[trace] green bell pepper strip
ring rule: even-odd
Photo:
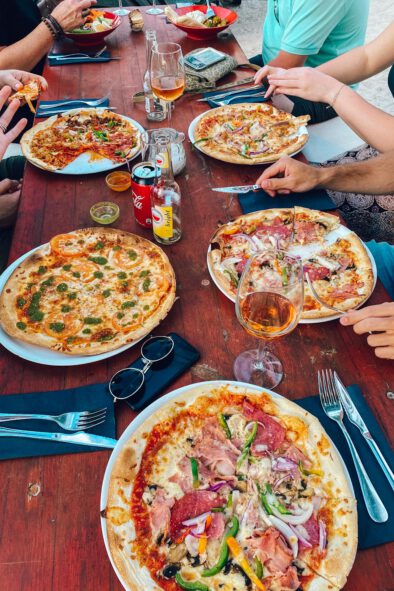
[[[209,577],[213,576],[217,574],[223,569],[227,562],[229,555],[229,549],[227,543],[227,539],[230,537],[234,537],[237,535],[239,527],[239,521],[237,517],[233,515],[232,521],[230,526],[225,534],[220,547],[219,556],[217,563],[209,569],[202,571],[201,575],[204,577]]]
[[[248,457],[249,453],[249,447],[247,447],[247,448],[243,450],[236,463],[236,466],[237,470],[241,467],[246,458]]]
[[[313,469],[309,469],[305,468],[302,462],[300,461],[299,460],[298,465],[299,469],[302,474],[306,476],[313,475],[315,475],[322,476],[323,474],[321,470]]]
[[[257,422],[258,421],[254,422],[253,427],[249,436],[244,445],[243,450],[250,447],[255,439],[257,434],[258,424]]]
[[[226,506],[227,508],[231,508],[233,504],[233,494],[232,490],[229,494],[229,495]]]
[[[287,514],[292,514],[279,500],[273,492],[271,485],[267,484],[266,485],[265,493],[260,491],[261,500],[264,508],[269,515],[273,515],[272,506],[280,513],[284,515]]]
[[[264,568],[261,562],[258,557],[255,557],[255,569],[256,575],[258,579],[262,579],[263,577],[264,572]]]
[[[219,413],[218,416],[218,420],[220,425],[223,429],[227,438],[230,439],[231,439],[231,432],[226,419],[224,415],[221,413]]]
[[[193,488],[195,489],[199,488],[200,485],[197,460],[193,457],[190,458],[193,483]]]
[[[183,579],[179,573],[176,573],[175,578],[176,582],[179,586],[188,591],[210,591],[209,587],[203,583],[202,583],[198,581],[187,581]]]

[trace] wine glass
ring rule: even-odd
[[[235,360],[234,367],[234,374],[237,380],[254,384],[271,389],[279,384],[283,376],[283,368],[280,360],[269,351],[264,342],[290,333],[297,325],[303,308],[304,283],[303,278],[303,269],[301,260],[292,256],[281,250],[268,250],[254,254],[246,265],[239,282],[236,300],[236,312],[238,320],[246,331],[259,339],[259,348],[242,352]]]
[[[171,102],[182,96],[185,86],[185,76],[183,55],[182,50],[179,44],[165,42],[167,43],[159,43],[152,48],[150,67],[150,77],[152,92],[158,98],[167,102],[167,120],[170,121],[172,107]]]
[[[163,10],[157,7],[156,4],[156,0],[152,0],[152,8],[148,9],[146,12],[147,14],[151,14],[155,15],[163,13]]]
[[[119,8],[114,10],[113,9],[113,13],[119,16],[126,16],[130,11],[127,9],[123,7],[122,0],[118,0]]]

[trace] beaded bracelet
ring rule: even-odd
[[[54,38],[57,38],[63,35],[63,30],[62,28],[56,19],[51,15],[47,16],[49,17],[44,17],[41,19],[43,23],[47,26],[51,34]]]

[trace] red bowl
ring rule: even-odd
[[[222,26],[209,28],[205,27],[192,27],[176,24],[171,21],[175,26],[186,33],[188,37],[194,40],[206,40],[214,38],[220,32],[226,29],[237,20],[238,16],[236,12],[223,7],[215,6],[211,6],[216,15],[221,18],[226,19],[228,24]],[[199,10],[205,14],[207,11],[207,6],[193,5],[176,9],[175,12],[180,15],[183,15],[194,10]]]
[[[74,41],[77,45],[82,47],[97,46],[102,45],[104,38],[114,31],[121,23],[120,17],[111,12],[104,11],[104,17],[112,20],[113,23],[110,29],[104,31],[96,32],[77,33],[67,32],[65,34],[66,37]]]

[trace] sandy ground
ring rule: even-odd
[[[238,22],[232,26],[232,30],[241,46],[248,57],[250,57],[261,52],[262,30],[262,25],[266,10],[266,0],[243,0],[241,7],[236,9],[239,15]],[[388,89],[387,82],[387,78],[388,70],[362,83],[359,88],[359,91],[362,96],[377,106],[394,115],[394,100]],[[367,32],[367,41],[374,39],[394,18],[394,4],[393,0],[371,0],[370,7],[369,20]]]

